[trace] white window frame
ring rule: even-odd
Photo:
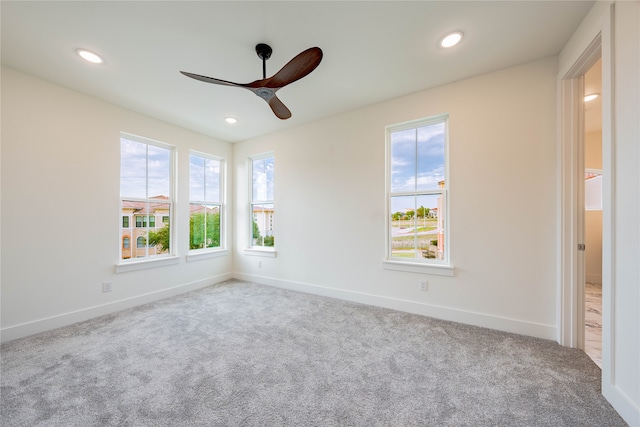
[[[247,205],[248,209],[247,221],[248,239],[248,246],[245,250],[245,254],[255,256],[276,257],[277,253],[275,247],[275,240],[274,242],[274,246],[259,246],[253,245],[253,206],[260,204],[270,204],[274,206],[274,213],[275,211],[275,156],[273,151],[252,156],[247,159],[248,181],[248,201]],[[274,158],[274,180],[273,199],[257,200],[253,200],[253,162],[259,160],[265,159],[266,158]],[[274,219],[273,224],[274,238],[275,236],[276,222]]]
[[[175,146],[162,142],[148,138],[124,132],[120,132],[120,139],[125,139],[169,150],[170,156],[170,176],[170,180],[168,200],[161,202],[169,204],[170,229],[170,247],[167,254],[155,255],[151,257],[122,259],[122,214],[123,200],[154,203],[158,203],[158,199],[138,198],[126,197],[119,196],[120,203],[120,207],[118,216],[119,220],[118,236],[119,246],[119,254],[115,269],[116,273],[119,273],[174,264],[179,263],[179,258],[176,254],[178,243],[176,237],[175,217],[176,215],[175,191],[176,181],[176,167],[177,155]],[[130,242],[131,251],[137,243],[132,234]],[[135,229],[135,214],[130,216],[134,222],[132,225],[130,219],[130,228]]]
[[[227,163],[225,158],[200,151],[190,150],[189,155],[197,156],[206,159],[220,161],[219,182],[219,200],[217,203],[193,199],[191,193],[189,193],[189,205],[196,203],[200,203],[204,205],[216,205],[219,207],[220,219],[220,246],[212,248],[189,249],[187,257],[187,261],[193,261],[215,257],[228,255],[229,253],[226,240],[227,236],[226,227],[226,189]],[[191,173],[191,168],[189,168],[189,178]],[[191,236],[188,238],[190,243]]]
[[[384,269],[417,273],[450,276],[454,276],[454,268],[451,263],[450,252],[450,231],[451,227],[449,177],[449,114],[441,114],[388,126],[385,129],[385,155],[386,159],[385,166],[385,182],[386,186],[385,197],[386,212],[385,227],[385,259],[382,264]],[[432,125],[444,122],[445,129],[444,148],[444,188],[436,190],[403,192],[391,192],[392,168],[391,133]],[[410,195],[408,196],[432,195],[441,194],[443,198],[444,214],[444,244],[443,259],[413,258],[404,258],[392,257],[392,250],[391,246],[392,240],[392,229],[390,219],[392,214],[391,209],[391,197],[396,196]]]

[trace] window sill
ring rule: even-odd
[[[229,256],[229,250],[225,249],[214,249],[216,250],[201,251],[203,252],[198,251],[194,251],[189,253],[186,257],[186,261],[189,262],[218,257]]]
[[[450,265],[423,264],[419,263],[407,262],[388,260],[383,260],[383,268],[387,270],[391,270],[408,272],[426,274],[445,276],[454,277],[454,267]]]
[[[273,249],[266,249],[250,248],[246,248],[248,249],[244,249],[244,251],[245,255],[254,256],[269,257],[273,257],[273,258],[277,257],[277,252]]]
[[[148,259],[141,261],[132,261],[119,264],[115,265],[115,272],[120,273],[139,270],[164,266],[169,265],[177,264],[180,262],[180,258],[176,256],[169,256],[155,259]]]

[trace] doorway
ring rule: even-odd
[[[584,157],[584,242],[585,246],[584,255],[584,286],[583,305],[584,330],[583,351],[602,369],[602,211],[602,84],[602,61],[600,57],[596,63],[587,70],[583,77],[584,91],[583,149]]]

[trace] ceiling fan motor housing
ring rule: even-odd
[[[256,45],[256,52],[259,58],[263,60],[265,60],[269,59],[272,53],[272,49],[269,45],[262,43]]]
[[[255,90],[255,94],[261,98],[267,101],[272,98],[275,94],[276,93],[272,90],[264,87],[262,87]]]

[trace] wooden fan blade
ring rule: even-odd
[[[292,115],[290,111],[282,102],[278,97],[274,95],[267,101],[269,105],[274,113],[277,117],[283,120],[290,118]]]
[[[262,87],[275,88],[281,88],[304,77],[313,71],[320,63],[324,54],[321,49],[317,47],[312,47],[300,53],[290,61],[279,71],[272,77],[251,83],[251,85],[260,83]]]
[[[179,72],[184,75],[191,78],[201,81],[214,84],[231,86],[246,87],[248,86],[245,84],[241,84],[223,80],[205,76],[200,75],[182,71]]]

